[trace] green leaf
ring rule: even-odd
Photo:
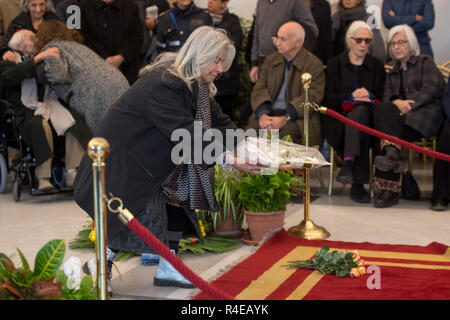
[[[63,261],[65,253],[65,240],[52,240],[42,247],[38,253],[35,259],[35,266],[34,275],[36,280],[41,281],[46,281],[53,277]]]
[[[20,249],[16,248],[18,252],[22,262],[22,267],[23,265],[24,270],[29,271],[31,271],[29,264],[22,252],[21,253]]]

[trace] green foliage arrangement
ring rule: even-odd
[[[17,269],[9,257],[0,252],[0,300],[4,299],[8,300],[23,299],[32,300],[61,299],[74,300],[82,299],[89,300],[96,299],[97,296],[92,284],[92,280],[90,276],[86,276],[82,279],[80,288],[75,290],[67,288],[67,277],[62,270],[58,270],[63,261],[65,253],[65,241],[56,239],[48,242],[40,249],[35,258],[35,265],[34,270],[31,270],[29,263],[21,251],[17,248],[21,261],[21,266]]]
[[[314,269],[323,274],[333,274],[339,277],[358,277],[366,273],[364,262],[360,257],[357,251],[351,252],[337,251],[329,252],[330,248],[326,245],[318,251],[312,259],[305,261],[290,261],[286,267],[291,268],[301,268]]]
[[[299,177],[294,176],[289,172],[276,171],[277,173],[270,175],[254,175],[246,173],[241,178],[239,199],[240,199],[245,210],[256,212],[261,212],[284,211],[287,205],[291,200],[291,196],[296,195],[295,190],[301,188],[302,182]]]
[[[204,254],[208,252],[219,253],[227,252],[233,249],[237,246],[239,242],[233,239],[229,239],[221,237],[206,236],[202,241],[196,238],[181,239],[179,243],[179,252],[187,252],[189,251],[196,254]]]
[[[215,165],[215,196],[219,207],[222,208],[222,212],[211,212],[212,221],[214,230],[216,229],[217,219],[224,221],[232,214],[234,223],[239,226],[243,219],[243,215],[240,209],[242,205],[239,197],[240,189],[241,173],[235,170],[230,171],[222,168],[220,165]]]

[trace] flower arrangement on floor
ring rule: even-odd
[[[62,300],[93,300],[97,299],[97,293],[93,285],[92,279],[90,275],[81,276],[81,261],[77,258],[71,257],[64,265],[64,271],[59,269],[63,261],[65,253],[65,240],[51,240],[40,249],[35,258],[34,270],[31,270],[29,263],[21,251],[17,248],[21,261],[21,266],[17,268],[9,257],[0,252],[0,300],[14,300],[18,299],[35,300],[47,300],[51,299]]]
[[[352,252],[342,251],[337,251],[329,252],[330,246],[326,245],[318,251],[312,259],[304,261],[290,261],[286,267],[298,269],[299,268],[315,269],[322,274],[334,274],[338,277],[359,277],[366,274],[366,269],[364,261],[356,250]]]

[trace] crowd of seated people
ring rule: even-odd
[[[408,141],[440,137],[437,150],[449,154],[449,88],[444,92],[445,81],[434,61],[429,31],[435,26],[435,14],[432,0],[383,0],[381,9],[383,21],[377,21],[390,31],[384,40],[380,29],[373,27],[365,0],[339,0],[334,11],[325,0],[302,0],[272,1],[258,0],[246,48],[250,66],[249,81],[252,91],[247,97],[253,110],[246,128],[280,129],[283,135],[290,134],[296,143],[303,143],[303,112],[301,106],[304,98],[300,77],[305,71],[314,75],[309,98],[359,123]],[[228,0],[208,0],[208,8],[200,8],[191,0],[5,0],[0,0],[0,16],[9,24],[1,26],[0,59],[18,65],[17,54],[24,55],[19,48],[8,45],[16,32],[26,30],[38,36],[35,57],[41,52],[52,52],[51,56],[35,61],[35,67],[68,110],[77,112],[92,134],[109,106],[138,79],[138,72],[141,67],[153,62],[160,53],[178,50],[197,26],[209,25],[225,29],[239,52],[245,38],[238,17],[227,10]],[[327,116],[311,113],[310,145],[330,145],[342,159],[342,168],[336,178],[339,182],[351,184],[350,198],[359,203],[368,203],[372,200],[364,185],[369,183],[370,170],[374,170],[374,204],[378,209],[398,204],[402,174],[408,167],[400,146],[362,133]],[[218,104],[235,121],[237,95],[241,89],[243,76],[236,55],[232,68],[216,80]],[[449,162],[437,160],[434,167],[432,210],[445,210],[450,199]],[[76,4],[81,10],[81,29],[79,33],[70,33],[65,25],[70,13],[66,8]],[[103,94],[109,98],[97,102],[98,97],[86,94],[92,86],[90,76],[100,88],[115,88]],[[375,157],[374,168],[369,168],[369,151],[372,147]],[[86,65],[89,59],[95,67]],[[86,77],[88,68],[92,74]]]

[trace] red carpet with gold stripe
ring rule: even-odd
[[[435,242],[425,247],[419,246],[358,243],[318,240],[307,240],[289,235],[285,230],[281,230],[267,241],[252,255],[211,283],[240,300],[316,300],[320,299],[333,300],[347,299],[368,300],[394,300],[427,299],[446,300],[450,299],[450,250],[448,246]],[[367,266],[376,265],[379,269],[359,278],[339,278],[333,275],[323,275],[316,271],[307,269],[289,269],[284,267],[289,261],[310,259],[322,247],[327,244],[331,247],[330,252],[336,249],[357,250],[365,261]],[[193,298],[199,300],[206,300],[211,298],[201,293]]]

